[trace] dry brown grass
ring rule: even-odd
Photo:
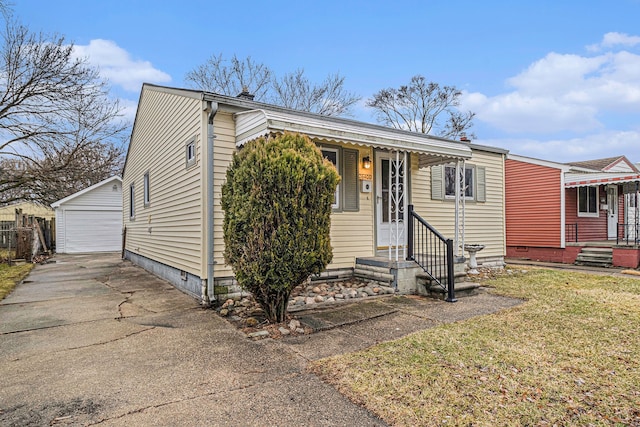
[[[526,274],[495,279],[487,283],[497,293],[528,300],[523,305],[494,314],[443,326],[411,335],[400,340],[379,345],[362,352],[325,359],[314,364],[313,369],[349,397],[365,406],[393,425],[412,426],[452,425],[457,426],[535,426],[640,425],[640,280],[543,270],[534,270]]]
[[[33,264],[27,264],[16,266],[10,266],[6,264],[0,264],[0,300],[10,293],[16,285],[18,283],[26,277],[33,267]]]

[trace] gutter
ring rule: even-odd
[[[208,114],[207,131],[207,153],[206,176],[207,205],[205,210],[206,214],[207,256],[207,279],[202,282],[202,306],[209,306],[212,300],[216,300],[214,282],[214,268],[215,264],[214,255],[214,220],[213,216],[214,210],[214,142],[215,138],[214,129],[214,119],[219,107],[217,102],[211,101],[207,101],[205,110]]]

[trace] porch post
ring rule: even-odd
[[[401,209],[403,214],[402,216],[403,220],[402,227],[403,236],[407,236],[407,244],[408,242],[408,230],[407,232],[408,222],[406,216],[406,211],[405,207],[408,201],[407,199],[408,181],[408,166],[407,159],[408,155],[406,149],[403,154],[402,177],[402,198]],[[407,259],[407,246],[406,243],[403,247],[403,259]]]
[[[454,219],[455,223],[454,240],[454,244],[456,248],[455,253],[458,256],[464,256],[464,252],[463,252],[465,240],[464,234],[465,230],[465,191],[466,189],[465,164],[464,160],[457,160],[456,164],[455,189],[455,208]]]

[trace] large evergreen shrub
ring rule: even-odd
[[[336,188],[340,178],[334,166],[323,157],[319,149],[304,135],[287,133],[281,136],[267,140],[263,138],[248,143],[235,154],[226,176],[227,180],[223,186],[221,204],[225,213],[224,222],[225,261],[233,267],[237,281],[242,288],[252,293],[270,321],[281,322],[285,320],[287,305],[291,291],[314,273],[320,273],[332,259],[332,249],[330,243],[330,213]]]

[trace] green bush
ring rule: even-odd
[[[287,133],[281,136],[267,140],[262,138],[247,144],[235,154],[226,176],[227,180],[222,189],[221,205],[225,213],[224,222],[225,261],[233,267],[237,281],[242,288],[252,293],[270,321],[281,322],[285,320],[288,300],[292,290],[307,279],[311,274],[320,273],[332,259],[332,249],[330,243],[330,215],[335,191],[340,178],[334,166],[323,157],[319,149],[304,135]]]

